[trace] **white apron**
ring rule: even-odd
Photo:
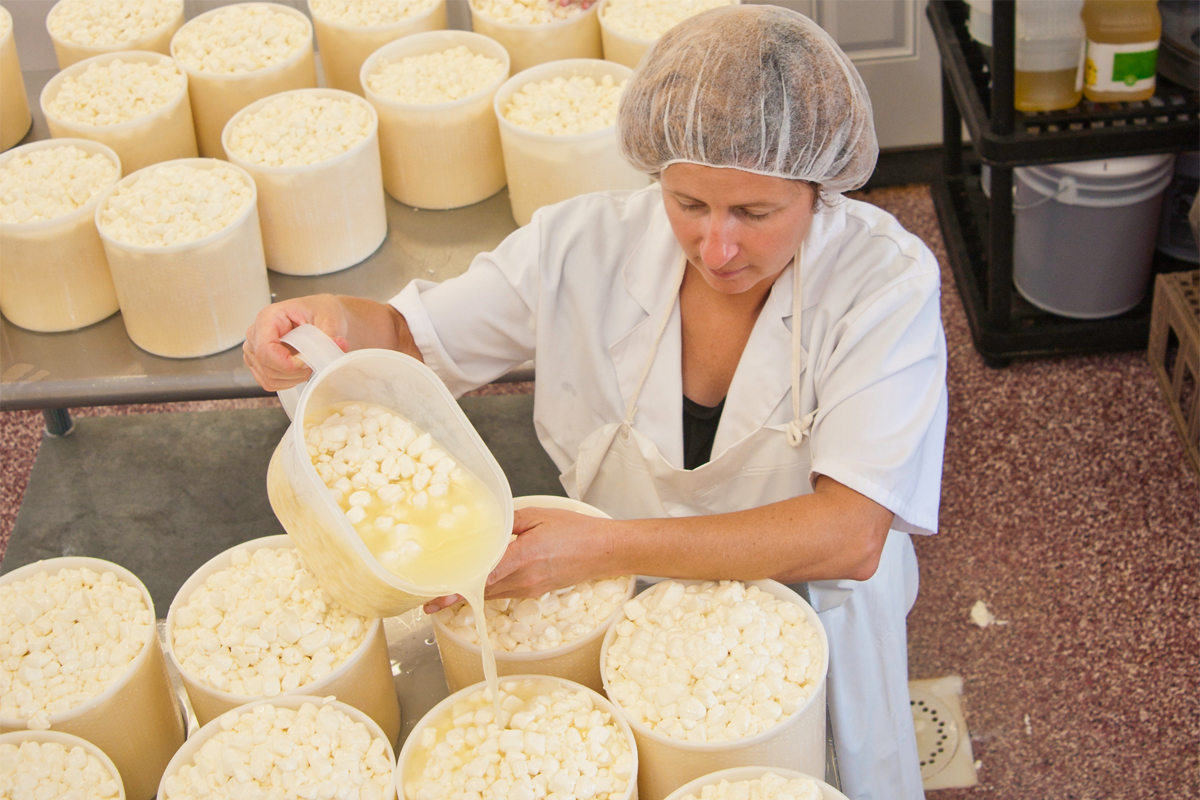
[[[890,531],[876,574],[866,582],[845,580],[809,582],[810,598],[826,629],[831,648],[827,691],[843,793],[854,800],[918,800],[923,794],[907,687],[906,615],[917,594],[917,565],[909,534]],[[705,464],[691,471],[672,467],[653,442],[633,427],[639,396],[673,310],[687,264],[682,258],[674,293],[665,307],[651,350],[622,422],[604,425],[583,440],[575,463],[559,478],[570,497],[594,505],[618,519],[678,517],[735,512],[777,502],[811,492],[809,435],[817,409],[800,414],[800,375],[807,363],[807,353],[801,344],[801,255],[798,251],[793,263],[794,282],[791,361],[792,422],[757,429]]]

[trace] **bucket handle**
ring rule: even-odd
[[[1078,198],[1078,187],[1075,177],[1066,175],[1059,178],[1056,191],[1050,195],[1043,195],[1039,200],[1026,204],[1013,204],[1014,211],[1032,209],[1052,200],[1061,200],[1066,203],[1073,204]]]
[[[314,376],[344,355],[340,347],[327,335],[316,326],[309,324],[302,324],[281,337],[281,341],[296,350],[299,356],[311,369]],[[307,385],[307,381],[294,387],[281,390],[277,393],[283,407],[290,419],[294,419],[294,414],[302,394]]]

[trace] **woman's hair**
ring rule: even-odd
[[[655,176],[672,163],[680,162],[727,168],[819,184],[815,189],[837,194],[862,186],[873,172],[878,153],[870,100],[858,71],[829,35],[811,20],[796,12],[770,5],[740,5],[714,9],[684,20],[665,34],[649,51],[631,78],[621,100],[618,122],[622,152],[635,168]]]

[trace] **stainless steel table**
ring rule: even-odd
[[[243,365],[240,347],[202,358],[173,359],[156,356],[139,349],[129,338],[120,313],[78,331],[48,334],[27,331],[0,319],[0,410],[35,409],[66,409],[71,407],[267,396]],[[384,301],[396,294],[413,278],[441,281],[462,273],[476,254],[493,249],[515,228],[506,189],[478,204],[450,211],[422,211],[387,198],[388,236],[378,250],[358,265],[327,276],[299,277],[268,273],[273,300],[280,300],[320,293],[346,294]],[[48,138],[48,131],[37,101],[43,86],[56,73],[44,70],[24,75],[35,122],[23,143]],[[530,379],[530,370],[510,374],[509,379]]]

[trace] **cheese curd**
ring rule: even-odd
[[[376,69],[367,77],[367,88],[385,100],[411,104],[433,104],[454,101],[476,93],[506,76],[506,67],[501,61],[472,51],[464,45],[437,52],[405,57],[396,61],[381,58]]]
[[[516,25],[536,25],[547,24],[582,14],[584,9],[575,2],[564,7],[558,0],[474,0],[471,5],[472,13],[481,13],[487,17],[500,22]]]
[[[610,29],[633,38],[649,40],[656,39],[682,20],[713,8],[735,4],[735,0],[608,0],[603,11],[603,20]]]
[[[16,800],[40,800],[45,797],[60,800],[104,800],[117,797],[120,791],[119,779],[111,773],[99,758],[87,752],[80,745],[69,748],[56,742],[42,742],[27,741],[20,744],[0,744],[0,797]]]
[[[340,798],[383,800],[392,784],[393,767],[384,739],[373,736],[367,727],[333,706],[304,703],[297,710],[265,704],[242,711],[232,710],[218,718],[220,730],[204,742],[191,761],[163,780],[163,793],[166,798],[200,798],[239,800],[253,798],[301,798],[305,800]]]
[[[356,27],[369,27],[386,25],[401,21],[417,15],[437,4],[438,0],[309,0],[309,8],[314,16],[331,23]]]
[[[583,689],[572,691],[558,682],[531,679],[501,681],[498,717],[489,693],[481,687],[454,704],[441,717],[423,720],[417,746],[408,762],[408,774],[402,775],[405,797],[415,800],[445,800],[449,798],[477,798],[481,800],[533,800],[541,797],[556,800],[621,800],[633,779],[633,756],[626,736],[606,712],[595,706],[591,693]]]
[[[687,585],[666,580],[624,604],[625,619],[616,622],[616,635],[608,647],[604,663],[609,698],[638,722],[668,737],[693,742],[737,740],[764,732],[797,710],[821,682],[823,658],[818,632],[808,623],[800,607],[737,581],[707,582]]]
[[[172,39],[172,54],[188,69],[210,74],[231,74],[258,71],[282,62],[311,44],[311,30],[304,20],[292,14],[276,10],[269,4],[248,3],[228,6],[198,17],[182,26]]]
[[[61,0],[52,10],[47,19],[47,27],[52,36],[60,40],[83,46],[112,46],[145,38],[159,28],[180,17],[183,9],[183,0]]]
[[[619,100],[627,81],[616,82],[611,75],[605,75],[598,81],[592,78],[574,75],[568,78],[560,77],[527,84],[513,94],[503,112],[504,118],[515,126],[538,133],[554,135],[569,135],[591,132],[615,125]]]
[[[368,621],[343,609],[328,596],[293,548],[258,548],[251,553],[243,548],[232,551],[230,567],[211,574],[174,613],[172,651],[181,668],[197,680],[217,690],[234,694],[271,698],[325,677],[350,657],[370,632]]]
[[[524,652],[539,651],[570,644],[598,628],[624,601],[629,590],[630,576],[586,582],[548,593],[536,598],[490,600],[485,602],[485,619],[490,643],[495,650],[510,652]],[[479,644],[474,613],[464,602],[438,612],[439,617],[456,636],[474,644]]]
[[[112,572],[100,573],[84,568],[64,569],[53,575],[41,571],[32,577],[0,585],[0,717],[25,720],[28,729],[48,729],[48,716],[68,711],[101,694],[126,673],[153,630],[155,621],[138,588],[123,582]]]
[[[254,164],[271,167],[295,166],[313,164],[341,155],[369,136],[374,126],[373,117],[365,102],[320,95],[302,91],[284,94],[270,101],[255,111],[240,117],[227,136],[227,149],[230,154]]]
[[[786,778],[767,772],[761,778],[731,782],[723,779],[716,784],[703,787],[698,795],[689,793],[679,800],[821,800],[822,793],[816,781],[810,778]]]
[[[217,165],[210,169],[201,169],[185,163],[168,162],[142,171],[138,179],[119,187],[102,205],[99,220],[101,230],[115,240],[134,246],[163,247],[197,240],[228,227],[250,203],[254,196],[253,188],[240,172],[229,166]]]
[[[5,40],[12,31],[13,25],[11,16],[7,9],[0,8],[0,40]]]
[[[120,177],[117,165],[102,153],[90,154],[72,144],[33,150],[10,158],[0,168],[0,222],[29,223],[53,219],[77,210]]]
[[[55,96],[47,105],[47,111],[64,122],[81,125],[102,126],[119,124],[150,115],[180,95],[186,85],[186,80],[171,58],[164,56],[156,63],[122,61],[119,57],[105,64],[90,64],[80,75],[64,77]]]

